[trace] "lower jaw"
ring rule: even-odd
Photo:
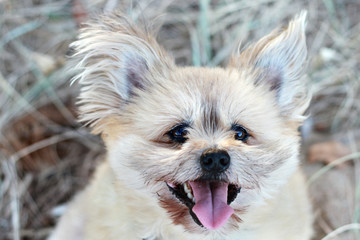
[[[192,209],[193,208],[189,209],[190,216],[192,217],[193,221],[201,227],[204,228],[204,227],[196,215],[192,210]]]

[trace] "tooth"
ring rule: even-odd
[[[184,185],[184,191],[189,194],[190,192],[191,194],[191,191],[188,186],[186,182]]]
[[[192,198],[193,203],[195,203],[195,197]]]
[[[187,193],[187,197],[190,199],[193,199],[193,195],[191,193]]]

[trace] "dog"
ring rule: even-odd
[[[308,106],[310,98],[302,79],[307,60],[306,40],[305,36],[306,12],[302,12],[284,28],[278,28],[241,52],[233,54],[226,68],[187,67],[176,66],[172,57],[156,42],[154,34],[146,27],[139,26],[118,12],[98,17],[81,30],[78,40],[73,43],[73,68],[78,71],[74,79],[82,85],[79,102],[80,120],[90,126],[94,134],[100,134],[107,149],[107,159],[99,165],[89,186],[74,198],[49,239],[54,240],[74,239],[78,240],[161,239],[226,239],[253,240],[266,239],[307,240],[311,238],[313,217],[304,178],[299,168],[299,149],[300,135],[298,130],[305,118],[304,112]]]

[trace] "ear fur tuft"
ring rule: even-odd
[[[117,115],[123,107],[125,103],[129,101],[131,97],[140,91],[144,91],[147,85],[151,84],[156,80],[156,76],[161,76],[174,66],[173,59],[169,57],[156,41],[152,33],[148,32],[148,28],[140,28],[119,13],[113,13],[113,14],[101,16],[88,23],[86,27],[82,29],[78,40],[71,45],[75,52],[72,57],[72,62],[76,63],[72,67],[78,74],[72,79],[79,82],[82,86],[78,102],[80,113],[80,120],[90,125],[95,133],[100,133],[103,129],[102,120],[111,115]]]
[[[303,11],[298,16],[293,19],[285,29],[277,29],[261,39],[256,43],[245,50],[239,56],[231,58],[229,66],[239,69],[251,69],[255,74],[254,84],[265,86],[271,91],[275,92],[277,103],[282,111],[282,114],[294,119],[302,119],[302,115],[306,108],[309,102],[309,98],[305,92],[304,84],[301,80],[307,63],[307,52],[305,34],[306,17],[307,13]]]

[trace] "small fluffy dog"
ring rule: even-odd
[[[51,236],[50,240],[96,240],[169,239],[294,240],[308,240],[311,236],[312,215],[303,175],[298,171],[299,139],[298,129],[304,119],[303,114],[310,101],[301,78],[306,62],[305,13],[298,15],[287,27],[274,31],[232,58],[226,68],[178,67],[147,29],[139,27],[116,12],[109,16],[103,16],[89,23],[72,46],[76,52],[73,57],[78,74],[75,78],[82,86],[79,100],[81,120],[89,124],[96,134],[101,134],[108,151],[106,161],[99,166],[90,185],[74,199]]]

